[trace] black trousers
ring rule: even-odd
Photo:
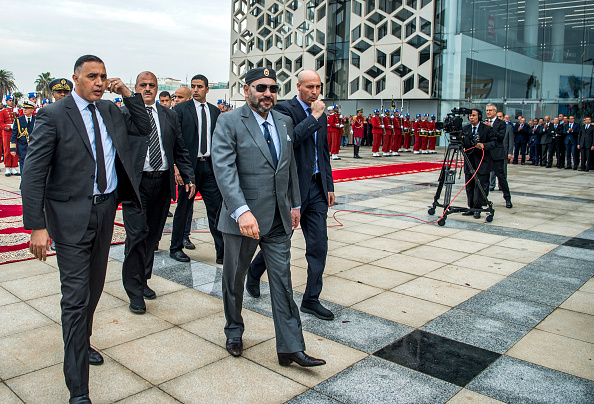
[[[57,240],[55,242],[57,258],[60,274],[62,297],[61,301],[63,338],[64,342],[64,363],[63,367],[66,384],[70,392],[71,397],[88,394],[89,374],[88,349],[90,345],[90,337],[92,333],[93,316],[103,290],[117,204],[113,193],[107,200],[97,205],[93,205],[89,222],[86,230],[81,240],[75,244],[63,243]]]
[[[593,163],[592,164],[592,160],[594,156],[594,151],[589,148],[580,148],[581,163],[580,165],[580,169],[589,171],[592,167]]]
[[[578,167],[580,154],[577,148],[577,135],[567,135],[565,147],[566,155],[566,161],[567,167]],[[573,164],[571,163],[573,158]]]
[[[306,243],[306,252],[305,254],[308,265],[307,272],[307,282],[305,291],[302,302],[311,304],[319,302],[319,298],[322,288],[322,279],[326,261],[328,247],[327,226],[327,216],[328,208],[321,182],[321,180],[312,180],[309,186],[308,197],[302,202],[300,223]],[[260,279],[266,269],[263,254],[259,252],[250,265],[250,275],[256,279]]]
[[[222,234],[216,227],[216,220],[221,207],[222,200],[220,192],[209,161],[198,161],[196,166],[195,173],[196,188],[202,197],[206,207],[210,231],[214,241],[216,252],[216,258],[223,258],[224,254],[224,246]],[[183,238],[189,213],[194,202],[188,199],[188,194],[185,190],[185,186],[178,186],[178,196],[177,200],[178,204],[174,215],[171,239],[170,252],[174,252],[182,250],[183,246]]]
[[[168,171],[158,178],[150,178],[143,176],[141,180],[139,189],[141,198],[140,205],[131,202],[122,204],[124,223],[126,231],[125,256],[122,268],[122,276],[124,288],[131,302],[135,305],[141,307],[145,306],[143,294],[147,280],[151,278],[154,259],[154,251],[159,242],[162,230],[170,205],[171,197],[169,172]]]
[[[552,166],[552,165],[554,150],[552,142],[547,144],[541,144],[542,153],[541,158],[541,166]]]
[[[517,164],[518,162],[518,154],[521,154],[521,162],[525,164],[525,157],[526,153],[527,143],[526,139],[522,138],[515,143],[514,152],[513,164]]]
[[[495,179],[496,177],[499,184],[499,187],[503,193],[504,199],[507,200],[511,198],[509,187],[507,180],[507,168],[506,170],[507,162],[507,158],[502,160],[493,160],[492,163],[491,168],[493,175],[491,175],[491,179],[490,184],[494,187]]]
[[[565,165],[565,145],[563,139],[560,137],[558,137],[553,139],[553,148],[555,156],[555,157],[557,161],[556,167],[564,167]]]

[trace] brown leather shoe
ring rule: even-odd
[[[289,366],[293,361],[303,367],[309,367],[318,366],[326,364],[325,360],[312,357],[308,355],[302,351],[291,353],[277,353],[280,366]]]
[[[237,337],[235,338],[228,338],[226,342],[226,348],[229,353],[233,356],[236,357],[240,357],[242,354],[243,346],[241,337]]]

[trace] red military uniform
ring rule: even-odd
[[[384,126],[383,119],[380,115],[376,115],[371,118],[372,130],[373,140],[372,149],[372,153],[377,154],[375,157],[379,156],[379,150],[384,132]]]
[[[411,141],[411,131],[412,127],[411,123],[410,118],[407,113],[404,121],[402,122],[403,132],[403,151],[410,151]]]
[[[429,127],[430,135],[428,142],[428,152],[432,154],[436,153],[435,150],[436,145],[437,141],[437,136],[436,123],[433,119],[435,118],[432,115],[432,119],[429,123]]]
[[[383,144],[382,151],[384,156],[389,156],[390,149],[392,142],[392,133],[393,125],[392,118],[390,115],[389,110],[383,118],[383,122],[385,130],[383,134]]]
[[[403,142],[402,127],[402,121],[401,116],[395,115],[393,119],[393,133],[391,150],[393,155],[398,155],[398,151],[400,151]]]
[[[429,132],[429,124],[428,117],[429,116],[425,115],[425,119],[421,121],[420,125],[421,129],[421,143],[420,148],[422,153],[427,153],[428,140]]]
[[[2,139],[4,155],[4,162],[7,169],[6,173],[9,175],[10,169],[16,169],[18,166],[18,156],[12,156],[10,153],[10,143],[12,132],[14,120],[17,118],[19,109],[8,107],[0,111],[0,128],[2,135]]]
[[[413,150],[414,154],[418,154],[420,153],[421,141],[421,122],[419,118],[418,120],[416,120],[412,123],[412,127],[414,134],[414,145]],[[420,118],[420,116],[417,117]]]
[[[331,155],[337,155],[340,150],[340,146],[342,130],[342,119],[336,112],[327,116],[327,122],[328,140],[330,152]]]

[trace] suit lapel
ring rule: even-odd
[[[111,116],[107,107],[105,103],[98,101],[100,102],[96,102],[97,109],[98,109],[101,115],[102,120],[106,127],[108,136],[110,137],[117,152],[118,148],[118,140],[115,134],[115,128]]]
[[[167,119],[166,115],[164,111],[164,107],[158,106],[157,105],[157,109],[159,121],[160,131],[163,145],[165,145],[166,144],[165,135],[166,132],[165,127],[167,120]]]
[[[251,109],[248,104],[244,104],[242,108],[242,115],[244,124],[256,144],[259,148],[266,159],[273,168],[274,166],[270,152],[263,135],[261,130],[255,118]]]
[[[188,105],[187,107],[191,116],[194,121],[197,133],[199,136],[200,131],[198,127],[198,121],[197,112],[195,106],[195,104],[193,99],[191,99],[188,101]]]
[[[73,123],[76,129],[87,149],[90,154],[94,159],[93,153],[86,128],[80,112],[74,100],[70,94],[64,101],[66,113]]]
[[[279,113],[273,110],[271,112],[274,120],[277,133],[279,141],[279,145],[280,149],[278,162],[277,166],[277,170],[288,161],[287,156],[288,146],[288,135],[287,131],[286,124],[281,118]]]

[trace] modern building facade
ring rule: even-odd
[[[279,99],[288,99],[296,94],[296,75],[304,68],[314,69],[321,75],[326,103],[339,104],[346,115],[362,107],[368,112],[376,108],[394,106],[407,113],[436,113],[441,117],[455,106],[481,106],[492,101],[510,115],[536,116],[566,112],[577,114],[592,113],[593,101],[592,77],[594,72],[594,20],[591,0],[529,0],[521,1],[499,0],[309,0],[233,0],[230,85],[231,100],[244,100],[242,86],[245,73],[252,67],[265,66],[275,68],[280,86]]]

